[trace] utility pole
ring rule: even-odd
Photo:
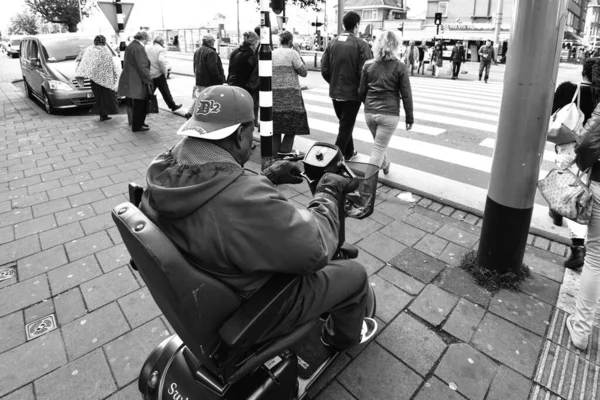
[[[502,46],[501,45],[500,38],[501,28],[503,16],[503,8],[504,0],[498,0],[498,4],[496,16],[496,22],[494,38],[495,42],[494,44],[497,46],[497,50],[495,54],[496,58],[498,57],[501,51]],[[497,60],[493,60],[494,62]]]
[[[328,37],[328,29],[327,10],[327,4],[326,0],[324,0],[324,24],[323,28],[324,36],[324,45],[325,49],[327,47]]]
[[[479,266],[499,273],[518,272],[522,264],[532,215],[541,160],[543,153],[556,80],[566,13],[565,0],[517,0],[511,33],[511,56],[507,60],[497,137],[479,247],[477,256]]]
[[[344,29],[343,27],[343,23],[344,7],[345,0],[338,0],[338,4],[337,27],[337,35],[340,36]]]
[[[79,21],[80,26],[80,30],[83,32],[83,23],[82,15],[81,0],[78,0],[79,13],[80,19],[80,23]]]
[[[241,44],[241,40],[240,25],[239,5],[239,0],[237,0],[237,30],[238,44]]]
[[[273,101],[272,92],[272,61],[271,38],[270,7],[270,0],[260,0],[261,20],[261,43],[259,51],[259,93],[261,153],[261,169],[263,170],[272,164],[273,158],[272,150],[273,118],[272,105]],[[271,4],[276,14],[281,13],[285,7],[285,0],[273,0]]]

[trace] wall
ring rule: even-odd
[[[485,17],[489,8],[489,16],[493,17],[488,21],[493,22],[495,17],[499,0],[449,0],[447,17],[442,21],[445,23],[454,23],[458,17],[463,23],[480,22],[488,22],[486,18],[480,18],[472,19],[474,11],[476,5],[478,17]],[[504,0],[503,9],[503,21],[511,21],[512,19],[515,0]],[[427,18],[433,20],[435,12],[438,10],[438,0],[428,0],[427,9]]]

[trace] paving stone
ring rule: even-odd
[[[527,400],[531,389],[532,382],[521,375],[508,368],[501,364],[491,386],[486,400],[504,400],[508,399],[515,400]]]
[[[54,302],[56,310],[56,313],[59,325],[64,325],[80,317],[85,315],[87,312],[79,287],[76,287],[68,291],[60,294],[54,298]]]
[[[420,240],[427,233],[419,229],[413,227],[400,221],[394,221],[379,231],[383,234],[390,237],[395,240],[408,246],[412,246]]]
[[[90,313],[62,327],[61,330],[63,334],[65,346],[70,360],[75,359],[109,342],[130,330],[126,320],[115,301],[106,306]]]
[[[28,178],[20,178],[16,180],[11,180],[9,183],[9,189],[12,190],[33,185],[38,184],[42,181],[39,175],[35,175]]]
[[[548,250],[550,244],[550,240],[537,236],[534,242],[534,246],[543,250]]]
[[[359,220],[351,218],[346,218],[346,242],[354,244],[363,239],[367,237],[377,231],[383,227],[383,225],[371,219]]]
[[[57,368],[67,363],[64,345],[59,331],[55,330],[34,340],[25,343],[19,346],[0,354],[0,397],[15,390],[27,384]],[[18,364],[18,368],[14,367]]]
[[[467,212],[461,210],[457,210],[450,216],[453,218],[461,221],[465,219],[468,214]]]
[[[543,344],[540,337],[500,318],[491,313],[487,313],[481,323],[471,342],[478,350],[508,366],[530,379],[533,375],[537,359]]]
[[[102,269],[105,273],[113,270],[117,268],[128,264],[130,260],[130,256],[126,247],[124,244],[117,245],[97,253],[96,252],[96,257],[98,260]]]
[[[462,258],[465,254],[469,252],[469,249],[455,244],[450,242],[442,252],[438,258],[443,261],[452,266],[456,266],[460,265]]]
[[[412,276],[428,284],[433,279],[446,267],[445,264],[434,258],[412,248],[408,248],[399,254],[390,261],[391,264]]]
[[[0,244],[2,244],[14,241],[14,230],[12,226],[7,226],[9,227],[0,228]]]
[[[456,227],[452,226],[446,224],[440,229],[436,232],[436,236],[440,237],[463,247],[470,248],[477,242],[478,238],[477,236],[473,234],[460,229]]]
[[[440,213],[444,215],[449,216],[455,211],[452,207],[447,206],[443,206],[439,211]]]
[[[18,311],[0,318],[0,353],[20,345],[26,341],[23,316],[21,311]]]
[[[323,390],[326,386],[330,385],[335,377],[351,362],[352,359],[347,352],[339,354],[337,358],[333,362],[314,383],[314,384],[310,386],[307,396],[309,398],[314,398],[315,394]]]
[[[469,343],[485,313],[485,308],[476,305],[464,299],[460,299],[458,303],[450,315],[443,327],[443,330],[463,341]]]
[[[377,275],[398,287],[404,291],[412,295],[416,295],[423,289],[425,285],[417,280],[393,267],[388,265],[383,268]]]
[[[376,343],[371,343],[342,373],[338,379],[357,399],[410,399],[423,381],[420,377],[386,351]]]
[[[19,223],[14,225],[15,237],[18,239],[49,230],[56,228],[58,226],[55,220],[53,215],[48,215],[42,217],[33,219]]]
[[[414,400],[467,400],[467,399],[434,376],[432,376],[423,386]]]
[[[342,386],[336,381],[333,381],[324,391],[320,393],[316,400],[355,400],[355,398]]]
[[[42,249],[47,249],[55,246],[61,244],[73,241],[84,236],[85,235],[79,223],[76,222],[71,224],[65,225],[52,230],[41,233],[39,236],[42,247]]]
[[[538,274],[532,272],[531,276],[522,281],[519,288],[523,292],[533,296],[553,306],[555,305],[561,288],[559,283]]]
[[[116,378],[117,384],[121,387],[138,378],[142,366],[149,354],[156,346],[170,335],[160,318],[157,318],[145,324],[112,341],[104,346],[104,349],[108,358],[112,372]]]
[[[59,225],[65,225],[76,221],[83,220],[96,215],[92,207],[88,204],[82,206],[69,209],[61,212],[55,213],[56,219]]]
[[[401,219],[401,218],[409,215],[412,211],[413,205],[409,203],[404,202],[394,197],[393,197],[379,204],[376,207],[379,212],[395,219]]]
[[[77,239],[65,244],[68,256],[70,260],[75,260],[100,251],[112,246],[112,242],[106,232],[102,231],[85,237],[81,239]]]
[[[356,261],[365,267],[369,276],[374,274],[378,272],[386,263],[378,259],[365,250],[360,250]],[[120,234],[116,233],[119,235],[120,239]]]
[[[420,207],[415,208],[415,212],[426,216],[432,219],[447,225],[453,226],[475,235],[479,236],[481,232],[480,228],[467,223],[463,221],[460,221],[450,217],[445,216],[439,213],[433,211],[429,209],[425,209]]]
[[[118,244],[123,243],[123,240],[116,226],[112,226],[114,227],[108,229],[107,231],[113,243]],[[359,252],[359,256],[360,258],[360,254]]]
[[[424,253],[436,258],[440,255],[447,245],[448,241],[433,235],[427,233],[414,247],[414,248]]]
[[[434,285],[431,284],[426,286],[421,293],[410,306],[409,310],[434,326],[438,326],[447,316],[456,304],[459,299]]]
[[[42,203],[48,201],[48,197],[46,193],[42,192],[28,196],[21,197],[13,200],[10,202],[14,208],[21,208],[28,207]]]
[[[436,202],[433,202],[426,208],[435,212],[440,212],[440,211],[443,207],[443,205]]]
[[[78,184],[73,184],[71,185],[62,187],[58,187],[47,191],[47,193],[50,199],[53,200],[70,196],[76,194],[83,192]],[[51,181],[44,184],[49,184],[57,181]]]
[[[34,305],[24,310],[25,320],[25,325],[36,320],[54,313],[55,311],[54,305],[52,299],[45,299],[41,302]]]
[[[426,208],[433,203],[432,202],[430,199],[424,198],[417,202],[418,205],[423,207]]]
[[[436,284],[440,287],[454,294],[486,307],[493,295],[476,283],[470,274],[458,267],[450,266],[443,270],[436,280]]]
[[[133,382],[122,389],[116,392],[105,400],[127,400],[136,399],[141,396],[141,394],[138,388],[138,382]],[[180,400],[185,400],[184,398]]]
[[[376,231],[375,233],[357,243],[357,245],[361,248],[367,251],[383,261],[388,262],[407,247],[402,244]]]
[[[10,201],[0,202],[0,213],[8,212],[12,210],[13,208]]]
[[[4,288],[0,292],[0,316],[6,315],[30,306],[50,297],[50,293],[47,280],[46,278],[42,276],[19,282]]]
[[[514,323],[539,335],[543,335],[550,323],[550,319],[552,310],[552,306],[524,293],[505,290],[501,290],[492,298],[488,310]]]
[[[472,225],[476,225],[479,219],[479,217],[475,215],[468,213],[467,213],[464,219],[465,222]]]
[[[451,344],[435,371],[435,375],[447,383],[455,383],[458,391],[471,400],[483,400],[492,381],[496,373],[498,367],[493,361],[483,354],[465,343]]]
[[[32,206],[34,217],[38,218],[45,215],[53,214],[53,213],[69,209],[71,206],[67,198],[62,198],[58,199],[49,201],[36,205]]]
[[[377,300],[377,306],[376,315],[387,324],[412,300],[412,297],[383,279],[376,275],[372,275],[369,280],[374,290]]]
[[[108,166],[110,167],[101,168],[91,171],[90,170],[90,175],[95,179],[106,176],[110,176],[111,174],[118,173],[119,169],[115,166]]]
[[[78,184],[85,181],[92,179],[91,175],[89,173],[85,172],[84,173],[80,173],[75,175],[70,175],[59,179],[63,187],[66,187],[73,184]]]
[[[524,264],[530,267],[532,271],[538,274],[542,275],[555,281],[559,283],[562,283],[564,271],[564,267],[555,263],[550,262],[534,255],[526,251],[524,258]]]
[[[80,222],[87,236],[88,235],[104,230],[108,229],[114,226],[114,223],[112,219],[110,214],[104,212],[104,214],[89,218],[85,219]]]
[[[28,385],[19,389],[4,397],[2,397],[2,400],[35,400],[33,390],[33,385]]]
[[[529,245],[532,245],[534,240],[534,236],[530,234],[528,234],[527,241],[526,243]]]
[[[140,288],[127,266],[125,266],[100,276],[80,285],[81,291],[83,295],[88,309],[93,310],[134,291]]]
[[[53,270],[48,273],[48,279],[50,283],[50,287],[53,294],[61,293],[74,287],[90,280],[102,274],[100,267],[94,256],[88,256]]]
[[[99,215],[112,212],[113,208],[124,202],[128,202],[130,200],[124,195],[119,193],[119,195],[103,200],[92,203],[92,208],[93,206],[95,212]]]
[[[369,218],[385,226],[386,225],[394,221],[394,219],[390,217],[375,210],[371,216]]]
[[[104,195],[100,189],[96,189],[88,191],[82,193],[67,197],[70,203],[71,203],[72,207],[76,207],[84,205],[105,199]]]
[[[25,280],[43,273],[49,272],[49,271],[65,264],[68,262],[65,251],[63,246],[57,246],[37,253],[31,256],[20,259],[17,263],[17,268],[20,281],[21,280]]]
[[[0,214],[0,227],[9,226],[23,222],[32,219],[32,213],[31,208],[19,208],[8,212]]]
[[[413,369],[423,376],[427,375],[446,348],[444,341],[433,331],[406,313],[401,313],[393,322],[389,324],[381,334],[377,337],[376,341]]]

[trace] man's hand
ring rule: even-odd
[[[338,200],[343,193],[348,193],[352,192],[357,189],[359,183],[357,179],[349,179],[345,177],[338,174],[332,173],[326,173],[320,180],[317,185],[315,195],[317,195],[320,193],[328,194]]]
[[[264,171],[264,175],[268,177],[273,184],[297,184],[302,183],[303,179],[301,175],[302,171],[301,170],[296,163],[285,160],[280,160],[275,162]]]
[[[412,129],[413,124],[411,123],[406,123],[406,130],[408,131]]]

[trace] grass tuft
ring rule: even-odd
[[[510,272],[502,274],[496,271],[490,270],[480,266],[477,261],[477,255],[476,251],[470,251],[463,256],[459,265],[459,267],[469,273],[479,285],[493,294],[497,293],[501,289],[518,290],[520,284],[525,278],[530,276],[530,270],[528,266],[523,264],[517,273]]]

